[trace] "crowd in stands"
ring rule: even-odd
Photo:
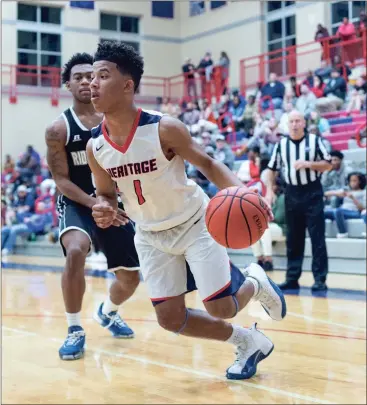
[[[362,218],[366,223],[366,168],[358,168],[345,164],[342,152],[333,149],[328,139],[330,132],[330,123],[322,114],[343,109],[348,114],[366,112],[366,95],[367,91],[366,72],[356,75],[353,69],[353,61],[342,64],[339,54],[333,55],[332,64],[327,60],[322,60],[319,68],[309,72],[302,81],[292,76],[287,83],[279,79],[275,73],[270,73],[268,82],[258,84],[257,88],[246,96],[235,90],[230,91],[227,85],[229,58],[223,51],[216,65],[208,51],[196,67],[189,58],[182,67],[186,80],[188,97],[178,104],[166,98],[157,106],[161,112],[180,119],[187,127],[195,142],[203,148],[207,154],[220,161],[235,173],[250,188],[256,188],[261,195],[265,195],[266,189],[262,176],[266,168],[275,144],[288,133],[288,113],[294,109],[300,110],[307,120],[307,130],[323,138],[324,143],[332,157],[332,170],[323,174],[322,181],[325,192],[325,217],[336,222],[339,238],[348,237],[348,218]],[[56,189],[45,162],[31,145],[16,161],[9,155],[5,157],[2,172],[2,255],[14,252],[16,238],[20,235],[32,241],[40,235],[50,234],[53,240],[57,239],[57,218],[55,208]],[[284,184],[281,173],[274,191],[278,197],[273,207],[275,219],[261,240],[253,246],[254,257],[268,270],[272,269],[272,242],[284,239],[286,228],[284,210]],[[187,175],[198,183],[211,198],[219,191],[203,174],[191,165],[187,163]],[[210,83],[214,70],[219,66],[223,91],[220,97],[206,98],[205,87]],[[327,38],[324,27],[320,26],[315,39]],[[341,27],[338,32],[340,36],[347,35],[351,27]],[[195,74],[200,76],[201,91],[196,86]]]

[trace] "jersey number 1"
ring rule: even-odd
[[[135,192],[137,196],[139,205],[143,205],[146,201],[142,193],[141,181],[139,180],[134,180],[134,186]]]

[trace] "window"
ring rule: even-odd
[[[41,6],[35,6],[27,4],[18,3],[18,21],[25,21],[36,22],[61,25],[61,8],[57,7]]]
[[[267,12],[269,13],[274,11],[279,10],[286,7],[291,6],[295,4],[295,1],[267,1]]]
[[[155,17],[166,18],[170,18],[170,19],[174,18],[174,1],[152,1],[152,16]]]
[[[139,33],[139,17],[127,16],[113,15],[115,14],[100,13],[100,29],[103,30],[128,33],[137,34]]]
[[[44,6],[35,6],[27,4],[18,3],[17,7],[18,15],[19,28],[17,32],[17,60],[19,65],[24,65],[18,68],[17,83],[20,84],[38,86],[43,86],[60,85],[60,81],[59,70],[54,68],[61,68],[61,50],[62,50],[60,25],[61,25],[61,8]],[[52,69],[43,69],[47,67]]]
[[[214,9],[219,8],[225,5],[226,5],[227,1],[211,1],[210,3],[211,9]]]
[[[331,25],[332,31],[333,36],[337,32],[339,25],[341,25],[343,18],[346,17],[353,23],[359,21],[359,16],[360,12],[366,10],[366,1],[341,1],[337,2],[333,2],[331,5]]]
[[[189,15],[192,16],[194,16],[202,14],[205,12],[205,1],[200,1],[190,0],[189,7],[190,7],[190,11]]]
[[[272,18],[268,18],[267,27],[267,32],[268,52],[272,53],[268,56],[269,62],[267,65],[269,70],[268,73],[273,72],[281,76],[288,74],[288,62],[283,58],[289,52],[284,49],[296,44],[296,22],[294,14],[286,13],[282,12],[282,17],[276,19]],[[274,62],[270,61],[274,59]]]

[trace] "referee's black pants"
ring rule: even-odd
[[[301,276],[304,254],[306,231],[306,226],[311,240],[312,250],[312,271],[314,276],[315,282],[325,282],[328,271],[328,260],[325,237],[325,222],[324,213],[323,190],[320,181],[316,181],[307,185],[297,186],[288,185],[286,189],[285,198],[285,204],[287,228],[287,257],[288,261],[286,277],[287,281],[297,281]]]

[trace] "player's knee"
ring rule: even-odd
[[[228,319],[233,318],[236,312],[236,308],[232,298],[233,297],[229,296],[220,299],[207,302],[204,303],[206,309],[209,314],[215,317],[222,319]]]
[[[163,311],[158,311],[156,306],[156,311],[158,323],[162,328],[173,333],[177,333],[181,328],[185,322],[186,318],[186,307],[182,310],[177,310],[177,308],[168,309]]]
[[[76,244],[74,245],[70,245],[66,250],[66,255],[67,261],[72,265],[69,267],[73,268],[74,266],[73,265],[77,266],[80,264],[85,262],[86,256],[87,256],[89,247],[87,248],[80,244]]]

